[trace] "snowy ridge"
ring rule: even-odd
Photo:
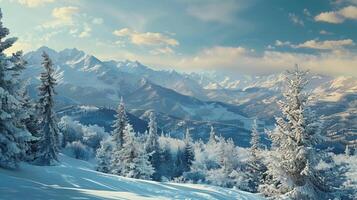
[[[107,199],[131,199],[144,200],[169,199],[216,200],[229,200],[233,199],[240,200],[258,200],[263,198],[257,195],[234,189],[230,189],[204,185],[169,183],[163,183],[127,178],[98,172],[93,170],[93,165],[87,162],[74,159],[60,154],[61,163],[57,166],[49,166],[43,167],[26,164],[22,164],[21,168],[17,171],[4,170],[0,168],[0,200],[14,200],[20,197],[25,197],[29,200],[40,199],[61,199],[65,200],[72,199],[94,199],[98,200]]]

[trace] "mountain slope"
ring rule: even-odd
[[[92,164],[60,155],[61,164],[57,166],[34,166],[26,164],[22,165],[20,170],[16,171],[6,170],[0,168],[0,200],[16,200],[20,197],[30,200],[41,199],[54,199],[58,200],[77,199],[92,199],[99,200],[106,199],[110,200],[119,199],[125,200],[132,199],[142,200],[167,199],[175,199],[226,200],[236,199],[237,200],[244,200],[248,199],[253,200],[264,199],[257,195],[237,190],[204,185],[165,183],[126,178],[102,173],[93,170]]]

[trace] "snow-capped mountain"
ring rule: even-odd
[[[77,49],[67,49],[58,52],[47,47],[42,47],[37,50],[26,54],[25,58],[28,62],[28,66],[23,76],[31,78],[32,90],[35,94],[39,74],[43,70],[40,65],[42,52],[46,51],[53,60],[58,73],[57,79],[59,83],[57,87],[59,108],[70,105],[92,105],[102,107],[116,107],[121,96],[125,99],[128,108],[138,117],[142,117],[147,110],[154,109],[164,118],[160,120],[166,124],[166,129],[173,132],[178,129],[176,123],[190,124],[198,128],[195,134],[200,134],[204,126],[221,122],[223,126],[236,127],[243,130],[244,134],[248,135],[252,118],[257,118],[268,126],[273,125],[275,116],[280,113],[276,102],[282,98],[281,91],[284,87],[284,73],[261,76],[252,76],[244,75],[234,76],[216,72],[190,73],[182,73],[172,70],[155,70],[135,61],[104,61]],[[355,114],[354,110],[356,106],[357,81],[356,77],[334,77],[310,73],[308,90],[311,91],[315,108],[329,120],[329,124],[344,124],[342,116],[350,116],[354,119]],[[221,128],[222,135],[234,136],[238,130],[233,128]]]
[[[252,120],[244,115],[244,114],[237,106],[220,102],[204,101],[196,97],[206,98],[199,94],[205,90],[187,74],[183,74],[173,71],[156,71],[143,65],[138,62],[123,61],[101,61],[95,57],[85,53],[76,49],[67,49],[57,52],[46,47],[43,47],[38,50],[24,55],[29,64],[23,76],[31,78],[32,90],[35,95],[36,91],[35,88],[38,84],[38,77],[42,69],[40,65],[41,61],[41,52],[46,50],[53,58],[53,62],[58,72],[57,99],[57,109],[67,106],[76,105],[90,105],[100,107],[109,107],[113,110],[117,105],[122,95],[125,99],[126,105],[129,110],[145,110],[153,109],[157,112],[170,117],[178,119],[177,123],[196,121],[193,126],[204,124],[208,129],[210,124],[219,122],[224,124],[220,127],[229,126],[233,126],[238,127],[233,129],[221,129],[228,131],[222,135],[238,134],[234,132],[240,129],[243,135],[248,135]],[[165,127],[167,131],[172,131],[176,130],[172,122],[170,127]],[[201,134],[202,128],[197,129],[192,132],[197,135]],[[192,96],[185,95],[177,92],[177,90],[184,90],[184,93],[190,93]],[[208,135],[202,135],[202,139],[208,137]]]

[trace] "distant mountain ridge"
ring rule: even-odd
[[[218,131],[227,136],[233,136],[241,129],[248,137],[251,122],[253,118],[257,118],[268,126],[273,125],[275,116],[280,114],[276,103],[281,97],[281,91],[284,87],[284,78],[283,73],[264,76],[229,75],[218,72],[182,73],[172,70],[155,70],[136,61],[104,61],[77,49],[65,49],[58,52],[47,47],[42,47],[35,51],[27,53],[24,57],[29,63],[23,77],[31,79],[32,92],[38,83],[38,77],[42,69],[40,65],[42,52],[46,51],[53,60],[58,73],[57,102],[59,108],[71,105],[91,105],[101,107],[105,106],[115,108],[119,100],[123,96],[129,109],[140,118],[146,110],[153,109],[165,118],[160,120],[170,124],[166,131],[177,130],[174,123],[168,123],[168,119],[183,124],[194,121],[202,132],[202,124],[224,123]],[[357,78],[344,76],[334,77],[315,74],[310,74],[311,81],[308,87],[313,97],[313,104],[317,110],[329,120],[329,124],[346,124],[338,115],[345,115],[352,112],[352,116],[354,116],[357,88]],[[352,117],[352,124],[357,124],[356,119]],[[332,127],[332,131],[338,131],[336,127]],[[226,126],[238,128],[222,128]],[[195,134],[202,134],[197,130]]]

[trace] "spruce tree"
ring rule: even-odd
[[[115,116],[116,119],[113,126],[114,130],[112,131],[112,135],[113,141],[115,144],[115,149],[116,147],[119,151],[122,147],[124,142],[124,130],[128,123],[127,115],[125,109],[125,105],[122,97],[119,104],[119,105],[117,109],[117,113]]]
[[[184,142],[183,157],[183,162],[182,160],[183,167],[183,171],[185,172],[189,171],[194,160],[195,159],[194,154],[194,149],[192,144],[193,142],[190,133],[189,129],[187,128],[186,130]]]
[[[41,138],[38,144],[38,150],[36,158],[35,163],[41,165],[51,165],[55,164],[58,160],[59,142],[59,130],[56,117],[54,110],[54,95],[56,94],[54,88],[56,84],[55,73],[52,61],[46,52],[42,53],[43,60],[42,65],[44,69],[40,76],[41,84],[39,88],[39,96],[40,96],[38,104],[39,109],[40,121],[40,130]]]
[[[10,168],[14,168],[18,167],[18,162],[24,159],[27,148],[27,143],[32,137],[22,122],[23,119],[27,118],[26,110],[23,110],[21,106],[21,98],[17,91],[19,90],[20,86],[19,76],[26,63],[22,58],[22,52],[18,52],[9,57],[5,55],[4,51],[12,46],[15,42],[17,38],[6,38],[9,33],[9,30],[3,26],[2,19],[2,13],[0,9],[0,167]]]
[[[329,191],[325,186],[322,179],[314,168],[320,159],[316,149],[316,144],[321,140],[320,131],[320,125],[306,107],[308,98],[307,94],[303,90],[308,82],[306,78],[307,71],[301,71],[297,66],[294,71],[288,73],[286,77],[286,90],[283,94],[285,100],[279,102],[280,108],[283,116],[276,119],[276,129],[268,134],[272,140],[272,145],[271,158],[268,163],[268,168],[267,175],[269,178],[264,185],[261,186],[261,191],[268,196],[283,197],[293,199],[321,199],[325,193]]]
[[[251,139],[250,144],[251,145],[250,150],[252,154],[253,157],[256,157],[257,151],[259,149],[260,143],[260,135],[257,129],[257,123],[256,118],[253,123],[251,135]]]
[[[145,146],[145,149],[147,153],[151,154],[150,161],[151,165],[154,167],[155,171],[155,173],[153,175],[153,180],[160,180],[160,175],[158,170],[160,166],[160,151],[158,139],[158,134],[156,118],[154,112],[150,112],[148,127],[148,134]]]
[[[250,143],[251,145],[250,149],[249,149],[251,154],[251,158],[248,162],[248,177],[249,191],[252,192],[257,192],[258,188],[258,186],[262,183],[264,175],[266,168],[262,161],[260,154],[259,156],[260,144],[260,133],[258,132],[257,125],[257,120],[255,119],[253,123]]]
[[[213,126],[211,126],[209,139],[208,142],[210,144],[216,143],[217,142],[216,135],[215,131]]]
[[[150,178],[154,172],[154,170],[149,160],[149,154],[143,149],[141,144],[138,141],[131,124],[127,124],[124,130],[124,135],[122,148],[118,151],[113,151],[113,156],[111,162],[111,173],[127,177],[133,178],[150,179]]]

